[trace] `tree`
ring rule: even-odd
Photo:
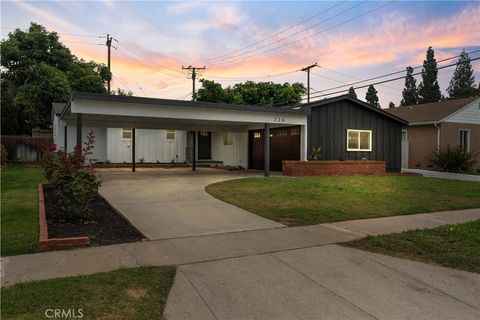
[[[28,30],[24,31],[17,29],[9,33],[7,38],[1,41],[0,45],[1,55],[1,90],[2,134],[31,134],[31,129],[37,127],[45,128],[50,126],[51,102],[66,102],[71,92],[76,91],[106,93],[105,82],[111,75],[106,66],[92,61],[88,62],[79,59],[71,53],[69,49],[60,42],[57,32],[49,32],[42,26],[32,22]]]
[[[437,77],[438,73],[437,64],[432,47],[429,47],[427,51],[426,58],[423,63],[422,76],[422,84],[421,82],[418,88],[419,102],[420,103],[436,102],[440,101],[441,97],[440,87],[439,86]]]
[[[395,108],[395,103],[391,102],[389,102],[389,108]]]
[[[354,99],[357,99],[357,96],[354,88],[353,87],[353,86],[349,88],[348,93],[349,96]]]
[[[133,96],[133,92],[131,91],[122,90],[121,88],[117,88],[117,90],[112,90],[110,94],[112,95],[125,96]]]
[[[477,90],[475,86],[475,78],[473,74],[473,69],[471,63],[470,58],[464,49],[460,55],[459,60],[447,90],[450,99],[469,97],[474,96]]]
[[[409,105],[413,105],[418,104],[418,93],[416,84],[416,80],[413,76],[413,71],[415,70],[411,67],[407,67],[406,69],[407,73],[405,79],[405,87],[402,92],[403,99],[401,100],[401,104],[402,106]]]
[[[290,104],[297,104],[301,102],[301,97],[305,94],[306,90],[303,84],[299,83],[289,83],[279,84],[271,82],[260,82],[248,81],[224,88],[220,84],[213,81],[201,79],[202,86],[197,92],[197,101],[220,102],[234,104],[242,104],[268,106],[276,106]]]
[[[376,89],[375,89],[373,85],[370,85],[366,93],[366,97],[365,98],[368,103],[378,108],[380,108],[379,99],[377,93],[378,93]]]

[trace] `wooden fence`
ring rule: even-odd
[[[41,161],[43,155],[46,150],[48,150],[53,143],[53,138],[45,138],[22,136],[9,136],[1,135],[1,144],[4,145],[7,150],[8,154],[8,159],[13,159],[18,158],[25,162],[37,162]]]

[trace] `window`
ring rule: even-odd
[[[276,132],[275,136],[280,137],[284,137],[288,136],[288,131],[285,129],[278,129],[280,130],[276,130],[275,134]]]
[[[132,129],[122,129],[122,139],[132,139]]]
[[[347,151],[372,151],[372,130],[361,130],[347,129]]]
[[[199,132],[199,135],[204,137],[208,137],[209,133],[210,132]]]
[[[166,130],[166,139],[169,140],[174,140],[175,138],[175,130]]]
[[[233,145],[233,134],[231,133],[225,133],[223,137],[224,143],[224,145]]]
[[[466,129],[460,129],[460,145],[464,151],[469,152],[470,150],[470,130]]]
[[[295,128],[291,128],[290,135],[292,136],[296,136],[300,135],[300,127],[293,127]]]
[[[254,139],[260,139],[261,137],[261,133],[259,132],[254,132]]]

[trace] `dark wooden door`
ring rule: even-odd
[[[300,160],[300,126],[293,126],[291,127],[274,128],[270,130],[271,135],[270,140],[270,169],[273,171],[282,171],[282,160]],[[263,170],[264,168],[264,152],[263,148],[264,134],[264,130],[253,130],[249,132],[249,168]]]
[[[211,159],[211,132],[198,132],[198,159]]]

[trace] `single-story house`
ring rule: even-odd
[[[429,103],[410,106],[404,106],[393,108],[386,110],[391,114],[404,119],[410,123],[402,128],[402,167],[409,168],[434,169],[432,165],[426,158],[431,151],[438,147],[460,145],[467,151],[480,151],[480,97],[471,97],[462,99],[449,100],[433,103]],[[477,164],[477,169],[480,169],[480,164]]]
[[[54,142],[60,147],[70,151],[84,140],[87,133],[93,131],[95,135],[95,147],[90,159],[95,162],[131,163],[133,171],[137,162],[166,163],[191,163],[194,171],[198,162],[219,163],[229,166],[265,170],[267,175],[270,170],[282,170],[282,160],[306,160],[313,147],[321,147],[322,160],[357,159],[386,160],[388,170],[400,170],[400,150],[401,128],[406,125],[406,121],[347,95],[292,107],[268,107],[187,101],[127,96],[120,96],[86,93],[73,93],[67,104],[53,104],[52,109]]]

